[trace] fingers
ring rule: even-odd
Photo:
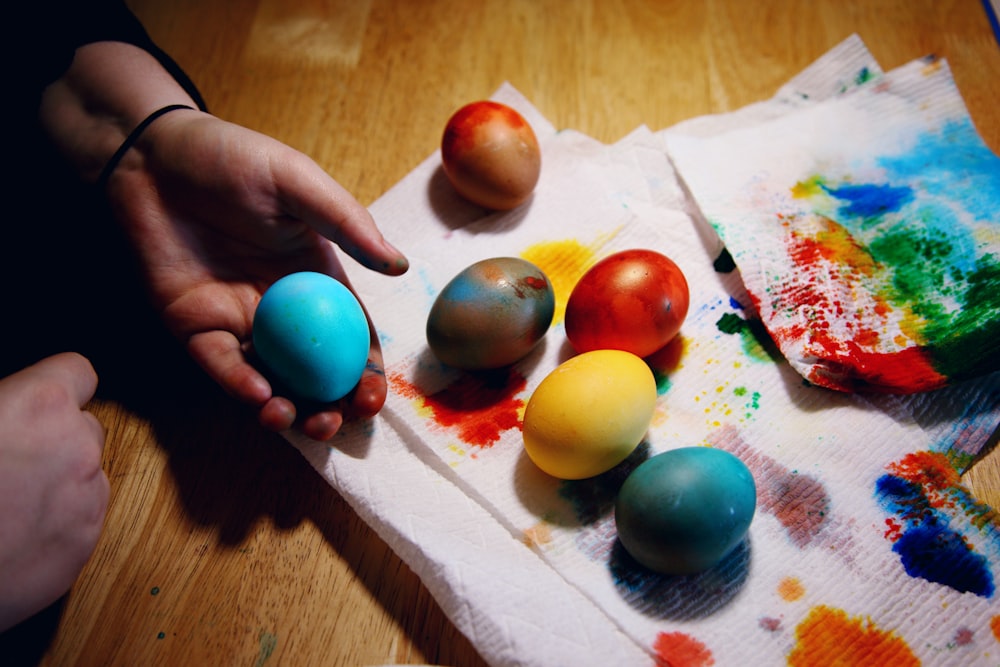
[[[247,360],[241,343],[231,332],[219,330],[194,334],[188,341],[187,345],[189,353],[214,381],[218,383],[226,392],[243,402],[259,407],[271,398],[272,392],[270,384]]]
[[[365,267],[389,275],[400,275],[410,267],[407,258],[384,238],[367,209],[307,156],[296,153],[293,168],[276,170],[275,179],[281,200],[291,214],[307,223],[318,233],[332,241]]]
[[[33,365],[33,372],[44,374],[59,384],[69,389],[77,405],[81,407],[93,398],[98,384],[98,377],[90,361],[80,354],[72,352],[58,354],[45,358]]]

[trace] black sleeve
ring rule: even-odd
[[[135,15],[119,0],[58,0],[47,2],[29,0],[9,4],[12,15],[6,20],[7,30],[13,33],[6,36],[8,44],[15,43],[19,45],[15,65],[8,65],[13,71],[13,84],[18,93],[17,99],[33,104],[35,110],[44,88],[62,75],[71,64],[76,49],[87,44],[100,41],[118,41],[132,44],[152,54],[205,111],[206,107],[199,91],[190,79],[171,57],[155,44]]]

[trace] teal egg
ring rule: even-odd
[[[529,354],[545,335],[553,319],[555,307],[554,291],[547,276],[531,262],[515,257],[497,257],[476,262],[457,274],[438,294],[428,315],[426,330],[428,345],[440,361],[451,366],[467,370],[495,369],[512,364]]]
[[[756,503],[756,485],[748,468],[739,458],[723,450],[707,447],[683,447],[658,454],[639,465],[626,479],[616,500],[615,517],[619,540],[627,552],[639,563],[656,572],[678,575],[702,572],[716,565],[744,539],[754,516]]]
[[[253,326],[253,343],[255,351],[272,378],[283,384],[298,397],[326,403],[341,399],[357,385],[367,364],[370,342],[369,327],[363,308],[350,290],[332,277],[317,272],[300,272],[287,275],[274,283],[263,295],[255,311]]]

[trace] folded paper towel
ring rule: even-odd
[[[1000,538],[993,512],[962,489],[956,473],[982,448],[1000,419],[1000,378],[995,374],[928,393],[875,396],[835,392],[805,381],[763,333],[739,273],[716,271],[721,243],[674,169],[667,148],[680,139],[710,140],[719,130],[781,122],[835,102],[880,69],[855,36],[826,55],[769,101],[729,116],[701,119],[658,133],[642,127],[610,147],[569,129],[559,132],[512,87],[503,86],[494,97],[515,107],[532,123],[543,149],[543,173],[530,204],[498,215],[471,206],[452,193],[433,154],[371,207],[373,215],[409,253],[412,269],[405,279],[390,279],[355,269],[351,276],[381,333],[391,391],[386,407],[374,421],[349,426],[331,446],[288,438],[418,574],[452,620],[492,665],[819,664],[836,653],[860,652],[870,664],[976,664],[998,654],[1000,626],[993,579],[1000,560]],[[572,285],[592,263],[611,252],[632,247],[656,249],[677,261],[691,284],[691,309],[679,339],[649,360],[659,383],[658,409],[646,439],[630,460],[598,478],[564,483],[538,472],[522,452],[520,421],[527,399],[546,373],[571,354],[560,319]],[[612,508],[616,491],[631,468],[657,452],[687,444],[726,448],[748,464],[758,484],[758,510],[747,542],[715,569],[688,578],[656,576],[634,565],[616,542]],[[511,369],[483,374],[461,373],[437,363],[424,341],[424,323],[435,295],[453,275],[478,259],[503,255],[524,257],[547,272],[556,292],[556,322],[539,348]]]
[[[944,61],[928,57],[883,76],[867,70],[860,86],[829,101],[776,119],[701,138],[668,131],[669,153],[701,210],[733,256],[763,322],[791,364],[811,382],[843,390],[923,391],[1000,369],[1000,225],[1000,161],[978,137]]]

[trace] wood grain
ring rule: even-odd
[[[449,1],[364,0],[131,0],[131,5],[154,37],[198,82],[214,114],[276,137],[310,155],[367,205],[436,150],[445,119],[462,103],[489,96],[505,80],[517,87],[558,127],[574,128],[610,143],[642,124],[657,130],[693,116],[731,110],[770,97],[777,88],[852,33],[859,34],[886,70],[932,52],[947,58],[977,127],[994,152],[1000,150],[1000,50],[979,0],[709,0]],[[96,553],[62,607],[22,631],[20,650],[35,649],[43,665],[370,665],[392,663],[431,663],[466,667],[483,662],[443,614],[416,577],[285,441],[260,431],[250,416],[187,368],[175,386],[136,377],[124,392],[104,392],[93,405],[109,432],[105,460],[113,491],[105,532]],[[979,497],[1000,507],[1000,454],[992,453],[963,478]]]

